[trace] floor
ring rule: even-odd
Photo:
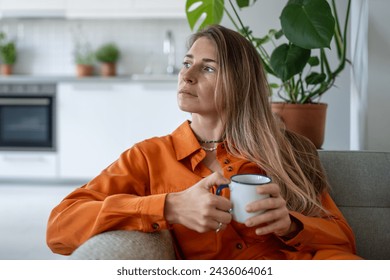
[[[45,260],[66,259],[66,257],[52,253],[46,244],[45,237],[47,220],[51,210],[55,206],[61,201],[61,199],[79,185],[38,183],[31,184],[21,183],[17,184],[13,183],[0,183],[0,260]]]

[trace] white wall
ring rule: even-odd
[[[371,150],[377,150],[390,151],[390,109],[389,111],[390,97],[389,81],[390,75],[390,33],[388,12],[390,9],[390,1],[386,0],[369,0],[369,16],[368,39],[368,95],[366,141],[365,148]]]
[[[103,43],[112,41],[117,43],[122,53],[118,68],[119,75],[126,75],[143,72],[145,68],[150,63],[155,73],[164,72],[167,62],[167,58],[163,53],[163,41],[167,30],[172,30],[175,42],[177,63],[180,63],[185,51],[185,41],[190,32],[186,19],[140,20],[55,20],[51,19],[35,20],[20,19],[10,20],[0,20],[0,30],[5,31],[10,38],[16,39],[19,57],[15,66],[15,74],[44,75],[75,75],[75,70],[73,53],[76,40],[80,38],[90,43],[94,50]]]

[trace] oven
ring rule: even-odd
[[[33,83],[23,84],[16,83],[14,84],[0,84],[0,150],[5,151],[56,151],[56,116],[55,103],[56,84],[31,84]]]
[[[56,91],[57,87],[56,83],[42,82],[22,82],[16,81],[11,83],[0,83],[0,180],[11,180],[20,179],[24,180],[37,179],[56,179],[58,162],[56,143]]]

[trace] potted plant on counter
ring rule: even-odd
[[[93,67],[95,60],[95,54],[91,47],[89,43],[77,43],[75,47],[74,54],[74,60],[75,58],[77,76],[80,77],[84,77],[93,75],[93,73],[94,67]]]
[[[253,43],[261,57],[265,70],[279,82],[270,83],[273,110],[284,122],[287,128],[307,137],[319,148],[323,145],[327,104],[321,103],[320,98],[333,86],[338,75],[343,71],[348,60],[346,56],[347,34],[351,0],[348,0],[344,25],[341,25],[335,0],[291,0],[286,3],[279,16],[281,27],[270,31],[262,37],[256,37],[250,27],[245,25],[239,15],[239,9],[251,7],[258,1],[228,0],[231,13],[227,8],[224,0],[186,0],[186,14],[189,25],[193,30],[197,24],[199,29],[210,24],[220,23],[225,12],[237,30]],[[337,62],[335,66],[331,65],[329,56],[333,53],[337,53]],[[290,113],[301,113],[301,116],[294,116]],[[283,102],[276,102],[275,98],[280,100]],[[312,135],[315,131],[319,135]],[[312,122],[318,120],[317,124]]]
[[[13,65],[15,64],[17,56],[17,52],[15,43],[12,41],[6,41],[6,36],[2,31],[0,34],[0,49],[1,69],[1,74],[4,75],[11,75],[13,71]]]
[[[116,44],[112,43],[106,43],[99,47],[96,52],[96,57],[99,62],[101,62],[101,75],[104,76],[115,76],[116,74],[116,64],[119,59],[120,55],[120,53],[119,49]]]

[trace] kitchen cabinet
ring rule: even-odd
[[[175,0],[163,0],[165,1],[157,0],[104,0],[98,1],[92,0],[67,0],[67,17],[70,18],[144,18],[185,18],[185,1]]]
[[[190,116],[177,108],[176,93],[176,82],[132,83],[69,83],[59,83],[57,95],[59,175],[60,179],[91,179],[121,155],[119,154],[137,142],[151,137],[169,134],[186,119]]]
[[[58,174],[57,171],[57,157],[55,152],[48,152],[26,151],[2,151],[0,154],[0,179],[12,179],[16,178],[21,179],[57,179]]]
[[[65,16],[66,0],[0,0],[0,9],[2,17],[34,17],[57,16]]]
[[[180,17],[185,18],[185,1],[179,0],[167,0],[163,1],[159,0],[151,0],[147,1],[143,0],[134,0],[134,9],[144,14],[149,14],[149,16],[162,17]]]

